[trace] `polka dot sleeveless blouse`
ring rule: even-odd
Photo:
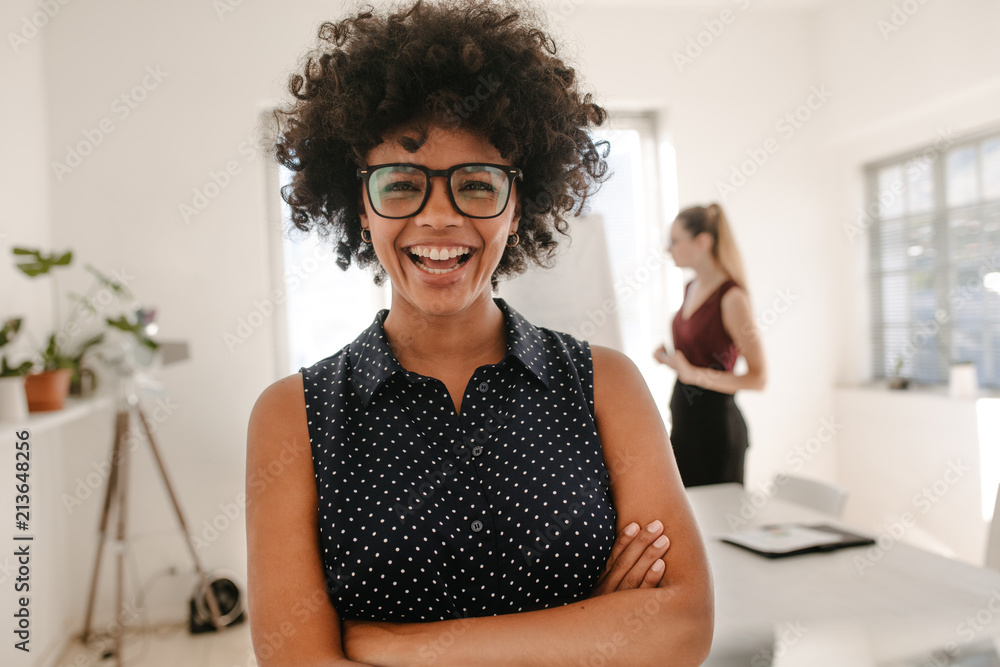
[[[329,597],[342,619],[413,622],[503,614],[557,606],[581,599],[590,592],[610,554],[616,523],[594,418],[592,359],[589,344],[565,334],[533,326],[500,298],[494,298],[507,323],[507,351],[501,363],[478,367],[467,385],[458,414],[443,381],[404,370],[389,347],[382,325],[389,310],[380,310],[371,326],[341,351],[302,371],[317,489],[320,542]]]

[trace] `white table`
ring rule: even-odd
[[[715,584],[716,624],[712,655],[706,665],[756,667],[769,664],[767,650],[775,644],[775,629],[786,623],[789,654],[799,635],[828,641],[832,631],[842,633],[846,640],[866,643],[875,664],[884,664],[941,648],[951,643],[967,653],[984,638],[1000,636],[1000,573],[950,560],[884,537],[881,542],[885,549],[862,547],[771,560],[718,540],[721,535],[733,532],[730,523],[746,520],[742,528],[785,522],[826,523],[850,528],[810,509],[732,484],[690,488],[688,495],[706,543]]]

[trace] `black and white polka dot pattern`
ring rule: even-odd
[[[342,619],[414,622],[509,613],[567,604],[588,595],[608,558],[614,537],[616,516],[607,487],[607,476],[594,419],[592,359],[589,344],[565,334],[533,326],[500,298],[494,299],[506,317],[507,353],[499,364],[479,367],[466,387],[459,416],[443,381],[404,370],[390,349],[382,325],[388,310],[380,311],[371,326],[343,350],[302,371],[311,445],[319,499],[319,533],[330,598]]]

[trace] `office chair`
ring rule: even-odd
[[[785,500],[811,508],[837,518],[841,516],[847,497],[847,491],[840,486],[817,480],[790,475],[785,475],[783,484],[775,480],[775,496]]]
[[[987,540],[987,546],[985,560],[985,567],[1000,571],[1000,487],[998,487],[993,516]]]

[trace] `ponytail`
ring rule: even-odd
[[[746,277],[742,260],[726,215],[717,203],[713,203],[706,207],[696,206],[681,211],[677,216],[685,228],[693,237],[703,232],[709,233],[713,239],[712,254],[724,271],[740,286],[747,290]]]

